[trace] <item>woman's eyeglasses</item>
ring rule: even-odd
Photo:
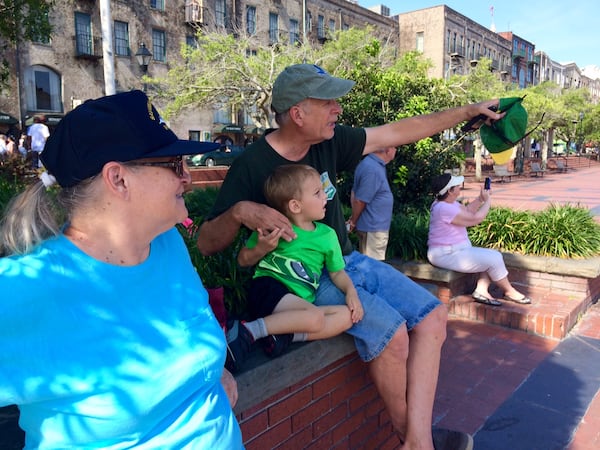
[[[143,162],[131,161],[126,164],[133,165],[142,166],[161,167],[168,168],[172,169],[177,176],[181,178],[184,174],[184,162],[183,157],[181,155],[170,161],[151,161]]]

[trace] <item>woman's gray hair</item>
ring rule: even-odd
[[[24,191],[13,198],[8,205],[0,222],[0,256],[4,256],[27,253],[45,239],[59,234],[64,224],[68,222],[74,209],[89,201],[92,195],[93,181],[98,177],[96,176],[83,181],[72,187],[67,188],[53,187],[48,191],[41,180],[28,186]]]

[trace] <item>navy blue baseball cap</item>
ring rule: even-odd
[[[204,153],[220,148],[218,143],[181,140],[170,130],[143,91],[135,90],[87,101],[64,116],[47,140],[40,158],[46,169],[62,187],[74,186],[83,180],[100,173],[107,162],[114,161],[125,162],[145,158],[173,156]]]

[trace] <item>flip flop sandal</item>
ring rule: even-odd
[[[519,304],[531,304],[532,300],[529,297],[525,296],[521,299],[515,299],[510,297],[506,295],[503,296],[504,300],[510,301]]]
[[[477,302],[485,305],[492,306],[502,306],[501,302],[493,298],[489,298],[483,295],[476,292],[475,291],[472,295],[473,299]]]

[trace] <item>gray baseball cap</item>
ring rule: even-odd
[[[272,106],[275,111],[279,113],[284,112],[301,101],[310,98],[327,100],[339,98],[348,93],[355,83],[354,81],[331,76],[328,72],[316,65],[312,64],[298,64],[286,67],[278,76],[273,84],[272,97]]]

